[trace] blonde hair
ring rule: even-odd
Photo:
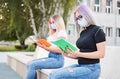
[[[64,21],[61,15],[56,14],[56,15],[51,16],[49,20],[49,22],[51,18],[54,19],[55,23],[57,24],[57,28],[55,34],[57,34],[60,30],[64,30],[65,32],[65,26]],[[54,29],[49,29],[49,33],[51,34],[51,31]]]

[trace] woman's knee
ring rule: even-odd
[[[36,67],[34,63],[29,63],[27,66],[28,69],[34,69],[35,71]]]
[[[56,71],[55,71],[51,73],[50,73],[48,78],[51,79],[61,79],[61,73]]]

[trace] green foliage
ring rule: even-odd
[[[31,44],[31,46],[30,44],[26,50],[27,51],[35,51],[36,47],[36,45],[35,44]]]
[[[30,27],[29,18],[28,11],[21,0],[7,0],[5,1],[4,1],[0,4],[5,6],[2,6],[2,15],[4,18],[0,21],[1,23],[0,28],[2,28],[2,31],[0,32],[1,38],[0,36],[0,40],[14,40],[18,39],[16,35],[16,31],[17,32],[20,38],[19,40],[21,41],[26,39],[25,38],[32,34],[32,29]],[[4,26],[4,30],[3,28]]]
[[[30,52],[35,51],[36,47],[36,45],[32,44],[27,46],[29,47],[26,49],[16,49],[15,46],[11,46],[7,45],[9,46],[0,45],[0,50],[1,52],[5,52],[10,51],[8,52],[13,51],[27,51],[25,52],[30,51],[32,51]]]
[[[44,28],[46,29],[47,25],[47,22],[50,16],[54,14],[56,10],[59,11],[55,13],[60,13],[60,10],[58,9],[62,8],[63,9],[63,13],[61,14],[63,17],[66,24],[67,22],[68,13],[72,10],[72,9],[76,3],[77,1],[78,0],[0,0],[0,14],[2,14],[3,18],[4,19],[0,20],[0,40],[14,40],[19,39],[20,41],[24,41],[27,36],[28,38],[28,36],[33,34],[32,28],[30,27],[31,25],[30,16],[29,7],[31,8],[33,12],[33,17],[31,18],[34,18],[35,24],[38,31],[43,31],[39,29]],[[40,32],[42,33],[42,34],[46,32],[48,32],[49,31]],[[44,27],[44,23],[46,24]],[[46,12],[44,13],[43,11],[44,11]],[[44,5],[41,4],[43,4],[44,2]],[[43,3],[41,2],[43,1]],[[44,9],[42,10],[40,9]]]
[[[77,2],[77,0],[62,0],[63,5],[62,3],[64,11],[63,16],[65,23],[66,25],[67,18],[69,13],[73,8]]]
[[[1,52],[6,51],[14,51],[12,50],[16,51],[15,47],[13,46],[0,46],[0,51],[3,51]]]
[[[42,31],[42,30],[40,30],[42,28],[43,28],[47,29],[45,27],[47,27],[47,22],[45,26],[44,25],[44,23],[48,21],[49,17],[55,13],[55,12],[56,10],[59,12],[56,12],[57,13],[62,15],[64,19],[66,25],[67,23],[67,19],[69,11],[70,12],[77,2],[77,0],[23,0],[25,3],[27,7],[31,7],[33,12],[35,23],[37,29],[39,29],[39,30],[38,31]],[[44,29],[42,33],[42,36],[45,32],[49,32],[48,31],[44,31]],[[59,13],[61,12],[61,7],[63,9],[63,13]],[[28,3],[29,5],[30,6],[27,5]],[[46,12],[44,13],[43,11],[44,11]],[[43,4],[44,2],[44,6]],[[40,9],[44,9],[42,10]],[[46,37],[45,35],[44,37]]]

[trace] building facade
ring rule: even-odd
[[[93,11],[93,15],[95,19],[97,25],[102,27],[106,35],[107,45],[115,45],[120,46],[120,0],[83,0],[82,3],[88,5],[91,9]],[[68,31],[67,29],[68,35],[68,37],[74,37],[71,40],[69,39],[70,42],[75,43],[75,41],[77,38],[76,29],[73,17],[73,13],[71,13],[71,16],[69,20],[67,21],[69,21],[67,27],[68,25]]]

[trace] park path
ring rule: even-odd
[[[21,75],[19,75],[14,71],[6,64],[7,62],[7,54],[10,52],[0,52],[0,79],[23,79],[19,76]]]

